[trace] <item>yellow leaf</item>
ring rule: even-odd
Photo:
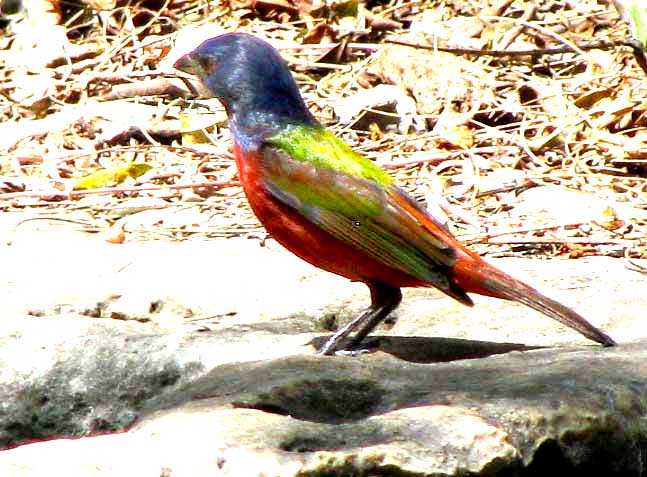
[[[79,179],[73,190],[84,190],[95,189],[107,186],[121,183],[129,177],[136,178],[153,168],[146,163],[127,163],[129,164],[116,166],[108,169],[94,172],[84,177]]]
[[[226,121],[226,116],[223,111],[221,114],[217,113],[196,114],[184,113],[180,113],[180,119],[182,134],[182,141],[183,145],[212,143],[204,131],[212,132],[216,124]]]

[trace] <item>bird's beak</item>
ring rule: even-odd
[[[174,68],[182,72],[189,74],[196,75],[197,73],[196,64],[191,53],[189,53],[184,55],[177,60],[176,60],[174,64]]]

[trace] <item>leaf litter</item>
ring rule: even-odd
[[[647,259],[647,81],[631,49],[624,46],[629,30],[612,5],[593,1],[456,1],[450,3],[394,0],[381,2],[287,0],[202,2],[192,0],[87,2],[72,6],[55,0],[25,1],[22,10],[5,19],[0,52],[0,211],[16,214],[16,226],[27,217],[47,228],[58,219],[83,214],[82,222],[70,220],[67,226],[88,232],[102,231],[110,242],[241,236],[265,239],[265,233],[249,209],[238,182],[222,109],[212,99],[196,99],[192,84],[171,69],[172,60],[205,39],[227,31],[244,31],[269,39],[288,61],[315,116],[360,152],[388,170],[416,199],[428,201],[434,214],[448,214],[448,227],[480,253],[495,255],[589,256],[605,255]],[[79,191],[70,186],[81,177],[101,177],[134,163],[152,167],[144,175],[127,174],[117,181]]]

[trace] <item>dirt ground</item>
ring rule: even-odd
[[[452,230],[479,252],[493,256],[563,256],[575,258],[593,255],[633,258],[647,257],[645,193],[647,189],[647,111],[645,75],[630,48],[621,45],[629,31],[610,2],[594,1],[489,2],[479,1],[428,2],[395,0],[382,2],[279,0],[221,2],[88,0],[72,5],[52,0],[25,0],[21,9],[4,0],[0,60],[0,211],[20,214],[15,227],[50,231],[60,227],[98,234],[111,242],[247,236],[264,240],[265,234],[245,202],[232,159],[224,112],[214,101],[192,101],[185,84],[170,67],[172,60],[206,38],[225,31],[246,31],[269,39],[289,61],[307,102],[317,117],[356,149],[389,170],[416,198],[427,201],[435,214],[448,214]]]

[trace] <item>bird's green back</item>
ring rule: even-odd
[[[306,162],[319,169],[327,169],[372,181],[383,187],[393,184],[393,178],[368,159],[355,152],[345,143],[321,126],[298,125],[286,128],[269,138],[268,142],[287,153],[290,157],[299,161]]]
[[[387,173],[359,154],[321,126],[292,125],[266,139],[266,147],[261,149],[264,185],[274,198],[291,207],[314,225],[322,229],[341,241],[349,244],[387,266],[400,271],[422,282],[432,284],[448,293],[452,286],[441,271],[454,263],[455,258],[450,248],[426,228],[418,218],[426,213],[398,187]],[[467,304],[469,299],[459,293],[451,294]]]

